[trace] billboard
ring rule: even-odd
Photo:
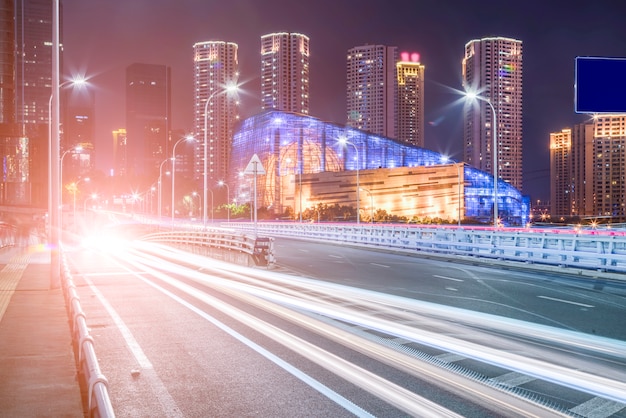
[[[575,64],[575,113],[626,113],[626,58],[594,57],[576,57]]]

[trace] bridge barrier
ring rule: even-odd
[[[108,389],[108,382],[100,369],[94,346],[94,341],[89,332],[85,315],[82,309],[77,291],[65,256],[61,252],[61,275],[64,294],[70,325],[75,352],[77,356],[78,369],[82,376],[88,389],[88,417],[114,418],[115,414],[110,399]]]
[[[142,236],[141,240],[165,243],[195,254],[201,255],[231,263],[247,266],[263,266],[272,267],[275,263],[273,238],[265,237],[258,237],[254,234],[248,234],[225,228],[206,229],[189,227],[188,231],[183,229],[155,232]]]
[[[423,225],[377,224],[298,223],[294,222],[264,222],[256,224],[256,230],[266,235],[339,242],[371,247],[386,248],[405,252],[452,256],[470,257],[474,259],[509,261],[599,272],[626,273],[626,231],[610,230],[578,230],[518,228],[514,229],[504,228],[495,230],[489,227],[458,227]],[[252,230],[254,224],[246,222],[231,222],[228,226],[242,230]]]

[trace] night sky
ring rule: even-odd
[[[193,43],[212,40],[236,42],[239,46],[240,80],[243,84],[241,117],[245,118],[260,112],[260,36],[281,31],[302,33],[310,37],[310,115],[328,121],[345,124],[345,81],[346,53],[351,47],[368,44],[381,44],[398,47],[400,51],[418,52],[425,67],[425,89],[426,147],[458,159],[462,159],[462,117],[457,90],[461,88],[461,62],[466,41],[497,35],[522,40],[524,49],[523,112],[524,144],[524,192],[534,200],[549,198],[549,133],[584,121],[589,117],[574,113],[574,61],[576,56],[626,57],[626,0],[563,1],[535,0],[317,0],[308,2],[295,0],[63,0],[64,67],[62,79],[81,74],[89,77],[96,101],[97,168],[107,172],[111,165],[112,145],[111,131],[125,126],[125,68],[135,62],[165,65],[172,67],[172,128],[191,132],[193,115]]]

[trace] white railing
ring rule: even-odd
[[[581,269],[588,271],[622,273],[626,273],[626,230],[593,230],[521,228],[517,229],[502,228],[494,231],[491,227],[458,227],[425,225],[316,223],[270,222],[261,222],[256,225],[256,231],[266,236],[287,236],[296,238],[340,242],[358,245],[382,247],[402,251],[444,255],[461,256],[495,260],[503,260]],[[230,222],[229,227],[250,231],[255,227],[251,222]]]

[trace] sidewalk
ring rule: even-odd
[[[50,289],[50,252],[35,246],[0,249],[0,417],[84,417],[81,395],[65,303],[62,288]]]

